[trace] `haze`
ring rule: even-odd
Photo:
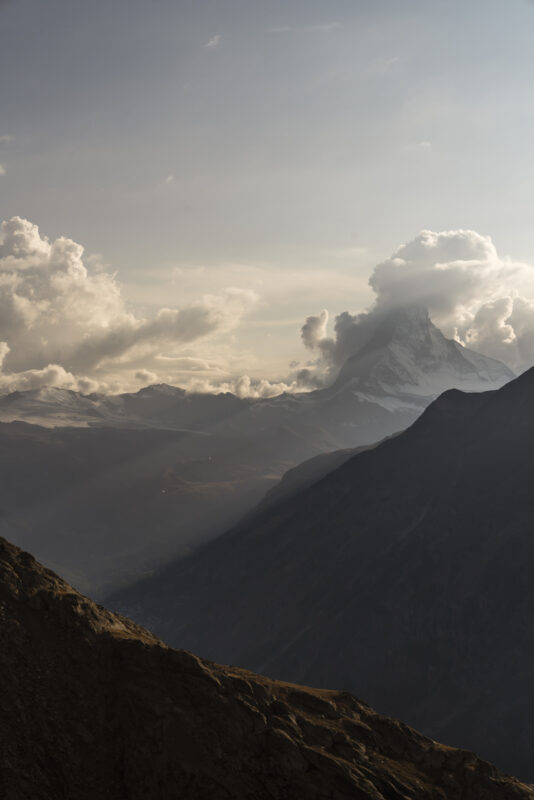
[[[377,263],[393,264],[398,247],[410,242],[411,283],[401,295],[406,303],[424,301],[445,333],[520,370],[532,362],[532,170],[532,81],[534,6],[525,0],[508,3],[370,0],[358,2],[237,2],[73,2],[69,0],[16,0],[0,4],[0,217],[29,219],[52,242],[62,235],[84,246],[85,254],[69,249],[71,261],[51,260],[40,245],[40,272],[50,278],[28,282],[28,264],[3,245],[3,321],[4,391],[44,384],[116,391],[162,381],[192,387],[264,394],[307,388],[303,369],[320,382],[331,367],[316,339],[301,341],[299,331],[307,317],[318,318],[321,338],[333,337],[332,320],[342,312],[357,313],[381,303],[387,293],[381,282],[367,283]],[[419,298],[415,289],[418,278],[449,264],[434,296]],[[78,318],[82,295],[87,319]]]

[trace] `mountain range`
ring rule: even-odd
[[[498,390],[477,393],[447,390],[404,432],[341,461],[337,468],[310,484],[305,475],[221,537],[109,600],[111,606],[150,626],[162,639],[224,663],[235,663],[274,678],[350,691],[366,698],[382,712],[397,716],[433,737],[474,750],[523,779],[534,780],[532,752],[534,641],[534,585],[532,578],[534,563],[534,368]]]
[[[236,668],[218,666],[187,652],[169,649],[151,633],[89,601],[24,552],[0,538],[0,795],[7,800],[96,800],[133,800],[186,798],[190,800],[227,800],[234,797],[255,800],[287,800],[292,797],[320,800],[533,800],[534,788],[507,777],[472,753],[437,744],[398,722],[375,713],[369,706],[348,694],[275,682]]]
[[[176,387],[157,385],[119,396],[83,395],[56,387],[15,393],[0,398],[0,530],[95,598],[145,575],[172,558],[185,555],[202,542],[217,536],[251,510],[290,468],[327,452],[369,445],[408,426],[440,391],[453,386],[474,389],[497,387],[514,377],[507,367],[446,339],[421,309],[394,310],[383,317],[365,347],[349,358],[330,387],[310,392],[264,399],[240,398],[228,393],[216,395],[190,394]]]

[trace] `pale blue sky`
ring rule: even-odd
[[[436,230],[471,228],[492,237],[500,254],[534,264],[534,4],[524,0],[188,0],[46,0],[13,0],[0,5],[0,165],[0,217],[26,216],[51,238],[64,233],[97,254],[121,280],[125,297],[147,313],[163,304],[180,306],[204,292],[232,286],[255,289],[262,298],[248,325],[236,332],[235,346],[261,353],[261,363],[282,374],[282,356],[299,356],[298,321],[325,306],[333,313],[361,310],[373,299],[365,284],[374,265],[425,228]]]

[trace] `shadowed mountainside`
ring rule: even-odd
[[[532,754],[534,639],[531,622],[534,617],[534,491],[534,369],[497,391],[478,394],[446,391],[409,430],[355,456],[320,481],[249,517],[222,537],[110,600],[110,605],[149,625],[170,644],[179,644],[214,660],[237,664],[280,679],[350,690],[366,698],[381,711],[399,717],[434,737],[469,748],[525,779],[534,779]]]
[[[367,705],[347,694],[315,690],[268,680],[236,668],[223,667],[202,660],[189,653],[171,650],[142,628],[93,604],[25,553],[0,538],[0,795],[7,800],[92,800],[105,797],[111,800],[170,800],[179,796],[191,800],[322,798],[330,800],[521,800],[534,799],[534,790],[502,774],[470,753],[436,744],[402,724],[374,713]]]

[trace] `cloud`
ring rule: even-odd
[[[14,141],[15,139],[13,136],[9,135],[1,135],[0,138],[0,145],[3,145],[8,144]]]
[[[142,369],[135,372],[134,375],[137,381],[144,385],[152,385],[158,383],[158,375],[155,373],[145,369]]]
[[[398,67],[401,62],[400,57],[394,56],[386,60],[381,63],[381,71],[384,73],[388,72],[397,67]]]
[[[2,176],[6,174],[6,170],[4,166],[1,163],[0,166],[0,176]]]
[[[368,311],[354,315],[346,311],[335,317],[333,337],[327,336],[328,315],[326,311],[306,319],[301,331],[303,344],[319,356],[318,366],[330,377],[352,355],[360,350],[368,342],[380,320],[395,307],[418,306],[428,309],[433,320],[446,334],[471,348],[504,361],[516,368],[523,368],[532,364],[534,357],[534,268],[500,256],[491,239],[472,230],[457,230],[438,232],[423,230],[415,239],[399,247],[392,256],[374,268],[369,283],[375,294],[375,302]]]
[[[325,308],[316,316],[309,316],[301,329],[301,338],[306,348],[314,350],[320,343],[326,340],[327,336],[326,332],[329,316],[328,312]]]
[[[47,384],[51,385],[107,387],[128,370],[139,382],[141,367],[151,373],[159,357],[180,347],[216,336],[221,337],[235,329],[257,300],[257,295],[249,290],[227,288],[216,294],[206,294],[198,301],[181,308],[162,308],[150,319],[137,316],[126,306],[116,277],[101,269],[91,269],[88,261],[84,262],[82,246],[63,236],[52,242],[41,235],[36,225],[17,216],[1,225],[0,254],[0,337],[2,362],[0,376],[0,390]]]
[[[221,34],[216,34],[205,44],[205,48],[208,49],[216,49],[219,45],[221,41],[222,37]]]
[[[98,388],[98,383],[86,377],[76,377],[57,364],[49,364],[41,369],[32,369],[14,373],[10,371],[4,372],[3,367],[4,362],[10,350],[8,342],[0,342],[0,392],[6,393],[36,389],[46,386],[51,387],[61,387],[87,393],[94,391]]]
[[[208,379],[203,379],[191,380],[185,387],[189,393],[220,393],[229,392],[241,398],[268,398],[278,396],[285,392],[291,393],[303,388],[297,381],[289,383],[283,382],[271,382],[265,379],[253,379],[247,374],[231,380],[215,383]]]

